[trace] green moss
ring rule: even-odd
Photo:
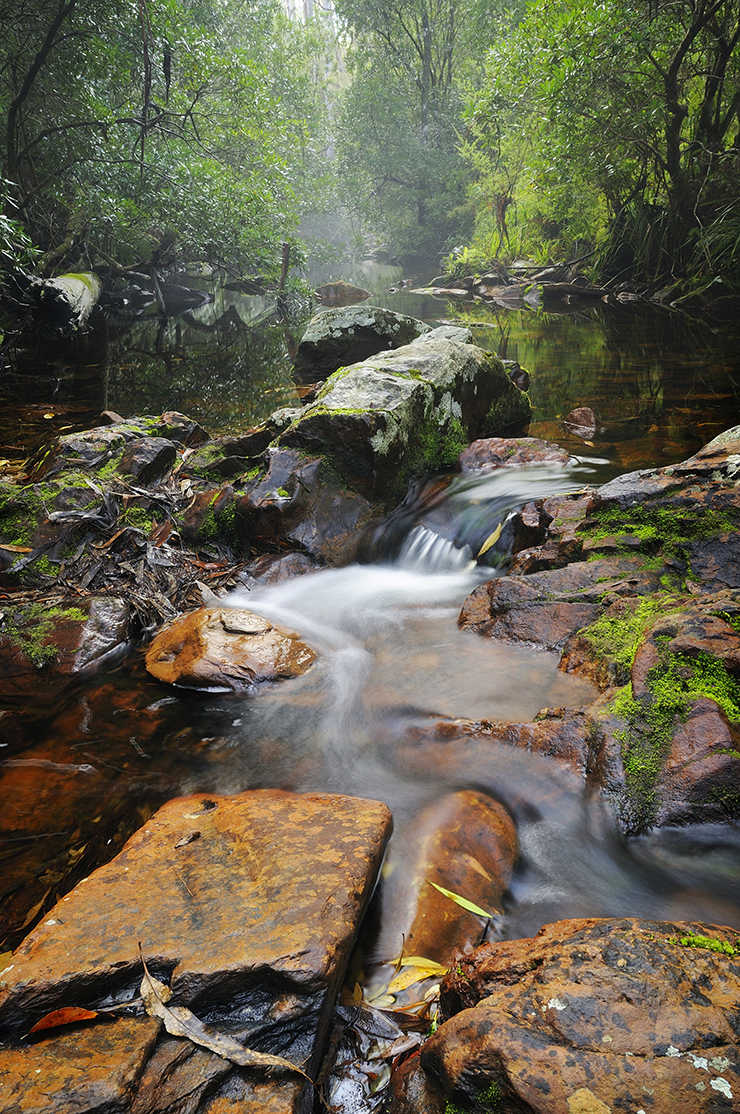
[[[686,718],[693,702],[700,698],[709,698],[717,703],[730,723],[740,722],[740,684],[728,672],[723,662],[703,652],[693,657],[670,652],[670,639],[657,641],[659,652],[658,662],[649,672],[646,679],[648,693],[636,701],[630,685],[625,686],[615,697],[610,710],[626,722],[625,731],[615,733],[621,744],[627,791],[636,822],[640,828],[648,826],[655,818],[658,803],[655,786],[676,729]],[[730,812],[735,812],[735,804],[730,800],[719,802]]]
[[[220,509],[217,505],[222,496],[222,492],[216,492],[211,500],[198,532],[198,541],[205,541],[220,542],[232,546],[236,545],[239,541],[239,532],[236,521],[236,501],[232,498],[226,501]]]
[[[664,503],[653,505],[644,503],[628,508],[609,506],[596,510],[593,519],[583,525],[582,530],[594,542],[620,536],[639,540],[641,549],[649,551],[663,550],[669,552],[676,552],[687,542],[709,538],[718,534],[738,531],[739,522],[729,514],[703,507],[678,506]]]
[[[128,526],[140,530],[148,535],[150,534],[155,523],[152,512],[138,506],[133,506],[126,509],[120,517],[119,522],[119,526]]]
[[[614,608],[601,616],[591,625],[579,631],[579,635],[589,643],[594,654],[614,666],[617,684],[623,684],[627,682],[635,655],[645,632],[657,617],[677,610],[677,601],[673,596],[660,594],[639,599],[634,607],[630,608],[631,601],[625,601],[624,609],[617,614]]]
[[[38,669],[42,669],[55,662],[58,652],[57,647],[50,641],[55,625],[60,621],[86,622],[87,614],[76,607],[50,609],[43,601],[34,604],[19,614],[17,613],[6,620],[3,633],[13,645],[28,657]]]
[[[680,938],[677,942],[680,946],[698,948],[709,950],[721,954],[727,955],[732,957],[740,955],[740,946],[734,946],[725,941],[695,933],[691,933]]]
[[[471,1107],[462,1107],[447,1099],[445,1107],[445,1114],[483,1114],[503,1114],[503,1096],[500,1086],[496,1081],[492,1081],[486,1089],[479,1092]]]

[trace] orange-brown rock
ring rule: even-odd
[[[179,618],[154,638],[146,654],[146,665],[149,672],[159,680],[182,687],[216,691],[245,691],[260,683],[294,677],[301,674],[314,662],[316,655],[295,633],[273,625],[267,620],[247,610],[235,608],[202,608]]]
[[[442,1007],[446,1016],[453,1014],[428,1041],[421,1054],[422,1063],[452,1101],[472,1106],[482,1093],[498,1097],[503,1109],[539,1114],[602,1114],[643,1110],[658,1114],[696,1114],[737,1110],[740,1097],[737,1008],[740,992],[736,931],[696,924],[592,919],[559,922],[545,927],[535,938],[486,945],[461,961],[443,984]],[[712,938],[728,952],[709,950],[706,937]]]
[[[507,466],[515,466],[536,463],[546,463],[567,465],[571,459],[570,454],[557,444],[537,438],[528,437],[514,438],[493,437],[474,441],[458,457],[458,466],[463,473],[481,473]]]
[[[49,1011],[71,1004],[93,1007],[136,999],[142,971],[137,942],[155,974],[171,984],[176,1002],[252,1047],[281,1054],[313,1071],[322,1053],[331,1007],[380,864],[390,828],[390,813],[381,803],[323,794],[306,795],[264,790],[223,798],[194,797],[170,801],[129,841],[122,853],[64,898],[13,955],[11,964],[0,974],[0,1028],[8,1047]],[[215,1113],[214,1099],[252,1101],[242,1109],[260,1109],[253,1091],[260,1078],[186,1042],[164,1037],[153,1047],[152,1021],[141,1018],[105,1022],[75,1036],[80,1048],[70,1055],[70,1034],[59,1030],[26,1054],[15,1048],[0,1054],[0,1071],[23,1077],[23,1112],[42,1108],[49,1081],[69,1063],[81,1065],[65,1111],[130,1110],[140,1114],[166,1109]],[[86,1097],[86,1077],[105,1074],[94,1048],[106,1033],[105,1065],[118,1090],[105,1101]],[[288,1088],[276,1106],[271,1097],[264,1109],[297,1110],[302,1080],[287,1075],[279,1086]]]
[[[519,850],[514,822],[505,807],[483,793],[466,789],[433,802],[417,817],[397,848],[392,849],[385,869],[379,897],[379,931],[372,950],[382,963],[371,975],[373,983],[382,983],[393,975],[387,964],[401,954],[421,956],[447,966],[458,954],[470,950],[486,937],[488,919],[465,909],[437,890],[433,883],[468,899],[495,918],[503,911],[502,901]]]

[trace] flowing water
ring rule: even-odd
[[[580,322],[524,313],[500,317],[472,306],[463,312],[482,342],[524,362],[532,373],[536,421],[529,432],[565,442],[579,458],[569,469],[539,467],[452,483],[443,496],[445,537],[400,515],[386,525],[386,559],[303,576],[273,586],[238,589],[227,600],[296,630],[320,655],[306,675],[251,696],[201,695],[168,691],[144,673],[141,654],[68,696],[35,723],[31,736],[5,735],[0,753],[0,788],[13,819],[0,846],[6,878],[3,925],[12,944],[59,893],[118,850],[129,833],[167,797],[194,791],[230,793],[263,787],[348,793],[385,800],[394,812],[395,832],[390,854],[401,854],[404,831],[422,807],[454,788],[481,788],[505,804],[517,819],[522,852],[500,929],[507,936],[528,935],[555,918],[587,915],[701,919],[740,927],[740,831],[733,825],[662,831],[626,842],[619,837],[607,801],[583,790],[582,782],[561,764],[514,748],[470,738],[451,748],[434,741],[420,750],[414,735],[436,717],[515,722],[532,720],[542,707],[586,704],[596,695],[589,684],[558,672],[558,654],[500,644],[457,629],[459,606],[478,582],[498,573],[471,560],[493,522],[530,499],[599,482],[628,468],[681,459],[740,417],[736,392],[738,361],[735,335],[709,323],[688,323],[679,337],[675,322],[600,312]],[[36,365],[37,392],[24,413],[33,433],[41,420],[61,429],[93,424],[102,403],[126,414],[178,407],[215,429],[239,428],[291,398],[284,325],[254,325],[257,309],[244,298],[233,310],[217,305],[214,329],[195,314],[153,337],[154,325],[135,322],[87,339],[87,358],[72,346]],[[559,420],[575,405],[593,405],[603,418],[592,446],[569,436]],[[379,293],[375,300],[427,318],[451,314],[448,306]],[[12,388],[26,373],[21,360],[5,377]],[[40,381],[56,366],[56,392]],[[185,342],[187,332],[206,339],[192,350]]]

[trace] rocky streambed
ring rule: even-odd
[[[606,915],[554,920],[533,936],[507,940],[507,888],[538,822],[519,789],[502,800],[491,771],[519,763],[519,781],[538,782],[541,815],[565,814],[581,793],[623,841],[661,830],[733,831],[740,813],[740,494],[740,428],[733,428],[681,464],[634,473],[601,485],[537,498],[494,502],[465,529],[448,511],[449,472],[409,492],[408,483],[436,466],[478,478],[570,464],[561,449],[523,436],[529,402],[497,358],[474,347],[465,329],[435,329],[356,308],[320,315],[301,356],[307,403],[238,438],[213,439],[182,415],[120,420],[60,441],[1,492],[3,626],[0,652],[9,692],[3,710],[2,821],[7,841],[35,835],[63,843],[95,761],[70,763],[29,747],[42,702],[75,691],[81,680],[146,648],[146,664],[163,694],[135,721],[138,748],[156,742],[171,685],[295,702],[298,718],[311,716],[311,695],[297,687],[333,650],[310,623],[297,631],[249,608],[250,590],[386,551],[402,537],[443,538],[454,556],[466,542],[481,563],[508,560],[506,576],[481,568],[458,617],[461,628],[512,648],[535,646],[559,656],[560,672],[582,682],[580,703],[548,707],[523,723],[413,713],[385,744],[394,769],[443,779],[448,789],[396,824],[386,804],[361,794],[264,789],[179,796],[148,816],[115,857],[95,840],[93,816],[76,862],[25,903],[19,874],[8,873],[6,935],[18,947],[0,960],[0,1098],[6,1111],[308,1111],[323,1102],[336,1111],[451,1112],[732,1111],[740,1100],[740,916],[731,877],[712,901],[685,891],[662,903],[675,916]],[[600,833],[585,826],[561,855],[598,855]],[[43,796],[31,780],[42,768],[48,779]],[[359,333],[364,347],[352,363],[352,338]],[[75,863],[94,868],[77,882]],[[271,761],[286,762],[276,741]],[[366,350],[375,327],[377,352]]]

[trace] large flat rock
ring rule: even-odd
[[[17,950],[0,977],[0,1032],[7,1046],[0,1054],[0,1085],[24,1090],[22,1111],[37,1109],[25,1089],[55,1076],[51,1066],[69,1056],[65,1035],[52,1036],[42,1045],[49,1064],[38,1073],[29,1065],[42,1046],[22,1050],[14,1043],[49,1011],[72,1005],[90,1008],[137,999],[142,972],[138,943],[152,972],[172,987],[175,1002],[255,1048],[282,1055],[311,1072],[322,1055],[329,1014],[390,833],[391,815],[384,804],[340,796],[297,794],[264,790],[213,799],[202,795],[170,801],[134,835],[120,854],[65,897]],[[134,1106],[139,1114],[162,1108],[155,1077],[170,1078],[175,1065],[194,1056],[192,1045],[167,1040],[152,1053],[170,1066],[152,1073],[147,1066],[152,1038],[151,1020],[137,1017],[103,1024],[106,1034],[121,1033],[121,1052],[106,1051],[112,1074],[126,1061],[116,1094],[127,1103],[145,1081],[152,1096]],[[246,1095],[244,1079],[253,1088],[251,1074],[199,1049],[186,1073],[192,1093]],[[118,1099],[85,1099],[87,1068],[81,1070],[76,1111],[119,1109]],[[95,1043],[103,1029],[87,1029],[78,1054],[96,1064]],[[214,1058],[219,1064],[219,1084],[205,1085],[203,1073],[211,1078]],[[138,1025],[140,1037],[131,1044],[129,1026]],[[297,1102],[301,1080],[289,1079]]]

